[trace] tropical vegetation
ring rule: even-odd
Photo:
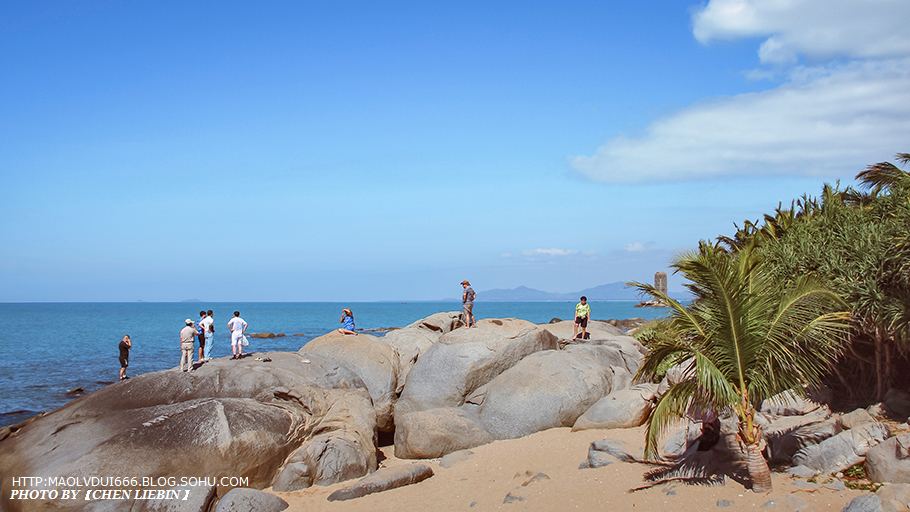
[[[672,266],[688,280],[694,301],[684,306],[647,285],[633,283],[639,289],[665,302],[671,309],[668,321],[647,327],[639,337],[650,349],[638,377],[651,379],[664,373],[669,366],[682,363],[685,377],[662,396],[647,422],[646,456],[657,457],[657,441],[673,419],[698,408],[737,415],[738,437],[747,452],[754,491],[770,490],[768,466],[760,452],[761,430],[753,421],[757,404],[778,393],[789,390],[800,393],[823,382],[833,387],[840,401],[861,404],[880,400],[891,386],[910,387],[910,372],[899,371],[910,363],[910,174],[889,162],[871,165],[857,175],[857,187],[824,184],[820,198],[805,196],[755,222],[747,221],[731,236],[719,236],[715,242],[700,241],[698,250],[679,256]],[[896,155],[898,164],[910,164],[910,153]]]
[[[777,286],[773,269],[749,247],[733,252],[721,244],[702,241],[697,251],[682,255],[671,265],[686,278],[694,299],[688,306],[676,301],[649,285],[634,283],[639,289],[665,302],[671,309],[668,332],[674,335],[649,340],[649,350],[637,378],[652,378],[669,364],[682,364],[684,377],[660,397],[648,420],[645,457],[656,458],[658,440],[674,420],[693,410],[712,411],[716,414],[733,413],[739,420],[738,438],[746,450],[753,491],[764,492],[771,489],[770,470],[761,453],[762,431],[754,419],[756,404],[785,390],[804,390],[806,386],[816,385],[839,353],[849,320],[846,304],[835,294],[808,277],[799,279],[786,287]]]

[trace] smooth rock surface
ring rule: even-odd
[[[903,484],[910,484],[910,433],[905,433],[890,438],[871,448],[867,451],[864,466],[867,477],[873,481],[882,482],[889,482]]]
[[[396,419],[397,426],[395,434],[395,455],[401,458],[436,458],[460,450],[468,449],[487,444],[495,440],[493,436],[479,425],[476,418],[461,408],[440,408],[432,410],[415,412]]]
[[[799,450],[792,458],[794,465],[803,465],[821,472],[832,472],[842,470],[862,461],[870,448],[878,444],[891,435],[889,429],[885,424],[876,422],[861,425],[853,429],[842,432],[816,445],[811,445]]]
[[[380,431],[391,431],[394,425],[393,414],[394,405],[397,398],[396,391],[398,387],[398,354],[390,345],[380,342],[376,337],[364,334],[354,335],[347,335],[333,331],[310,341],[299,350],[299,355],[308,358],[314,353],[330,359],[338,361],[347,367],[361,378],[370,394],[377,417],[377,426]]]
[[[606,429],[635,427],[643,424],[647,419],[656,398],[657,386],[652,384],[635,385],[632,389],[617,390],[600,399],[576,420],[573,426],[573,431],[595,428],[602,428]]]
[[[575,345],[559,351],[551,350],[531,354],[498,376],[485,386],[483,400],[474,395],[469,400],[480,406],[479,419],[484,428],[496,439],[511,439],[525,436],[548,428],[572,426],[580,416],[602,397],[613,389],[614,372],[611,366],[625,365],[625,360],[618,349],[608,346]]]
[[[246,488],[234,488],[227,492],[219,501],[214,512],[279,512],[288,508],[288,503],[276,496],[256,489]]]
[[[413,465],[384,468],[379,470],[360,480],[356,483],[338,490],[328,496],[328,501],[340,501],[358,498],[370,494],[417,483],[433,476],[433,472],[430,467],[422,464],[411,464]]]

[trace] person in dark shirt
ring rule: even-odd
[[[119,359],[121,366],[119,373],[120,379],[122,381],[129,378],[126,374],[126,369],[129,363],[129,351],[131,348],[131,340],[129,335],[125,335],[119,344]]]

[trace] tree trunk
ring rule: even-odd
[[[770,492],[772,489],[772,483],[770,470],[768,465],[760,450],[760,442],[754,444],[746,445],[746,450],[748,458],[748,470],[753,492],[760,493]]]
[[[880,326],[874,328],[875,336],[874,338],[875,344],[876,397],[876,401],[880,401],[883,399],[885,391],[884,360],[884,345]]]

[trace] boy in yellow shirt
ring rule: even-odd
[[[586,328],[590,314],[590,305],[587,304],[585,296],[581,296],[580,303],[576,304],[575,323],[573,333],[573,339],[578,339],[578,329],[580,325],[582,329],[581,339],[586,339]]]

